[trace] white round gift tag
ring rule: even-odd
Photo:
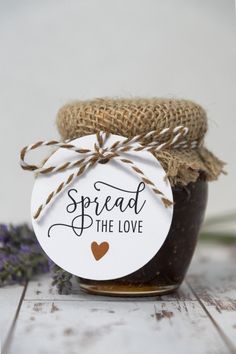
[[[97,163],[78,178],[58,195],[43,211],[38,220],[34,220],[33,216],[39,205],[44,203],[50,193],[56,189],[61,182],[65,181],[76,168],[69,169],[65,171],[46,175],[39,175],[36,179],[32,194],[31,208],[33,228],[40,244],[48,256],[58,265],[65,270],[79,277],[96,280],[108,280],[123,277],[139,269],[152,259],[164,243],[170,228],[173,212],[173,206],[166,208],[163,204],[160,197],[153,192],[129,166],[115,158],[104,164]],[[140,151],[129,153],[123,153],[121,157],[131,159],[144,173],[169,200],[173,201],[172,191],[169,182],[165,177],[165,172],[155,157],[150,152]],[[44,166],[55,166],[67,161],[74,161],[84,156],[70,150],[59,148],[47,161]],[[93,149],[96,141],[96,135],[89,135],[74,140],[70,143],[82,148]],[[122,142],[125,138],[111,134],[105,144],[105,148],[118,140]]]

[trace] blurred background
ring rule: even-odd
[[[209,130],[206,140],[206,146],[227,163],[228,176],[221,176],[219,180],[210,184],[209,202],[206,216],[223,215],[236,210],[236,165],[235,161],[236,141],[236,77],[235,12],[233,0],[98,0],[43,0],[39,1],[25,0],[0,0],[0,145],[1,163],[0,182],[0,222],[21,222],[30,220],[30,204],[31,192],[34,181],[32,174],[24,173],[19,166],[19,151],[24,146],[39,140],[59,138],[54,121],[57,111],[64,103],[76,99],[87,99],[106,96],[126,97],[147,96],[186,98],[198,102],[206,109],[209,120]]]

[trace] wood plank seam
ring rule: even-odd
[[[28,281],[27,281],[23,289],[14,317],[8,333],[2,347],[2,354],[7,354],[8,351],[10,346],[12,337],[13,335],[14,329],[16,325],[17,319],[19,315],[22,304],[25,296],[28,284]]]
[[[234,345],[231,341],[229,337],[225,334],[223,330],[215,320],[209,312],[204,304],[189,282],[186,279],[186,284],[187,284],[194,295],[198,301],[203,310],[209,318],[212,323],[216,329],[222,339],[228,348],[230,354],[236,354],[236,349]]]

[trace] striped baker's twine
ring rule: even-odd
[[[100,132],[96,134],[97,141],[94,144],[94,149],[86,149],[73,145],[70,141],[62,142],[53,140],[49,141],[40,141],[34,144],[26,146],[21,150],[20,157],[20,161],[21,167],[25,170],[34,172],[38,174],[47,174],[61,172],[73,168],[77,168],[75,172],[71,173],[68,178],[59,185],[55,190],[50,193],[44,203],[39,206],[34,215],[34,219],[38,218],[45,207],[50,204],[57,195],[77,178],[86,172],[90,168],[94,166],[97,162],[104,163],[114,158],[126,165],[132,172],[136,173],[143,182],[148,185],[155,194],[159,196],[164,206],[168,207],[173,204],[155,185],[150,179],[146,177],[144,173],[140,168],[136,166],[132,160],[125,158],[121,155],[128,152],[132,152],[147,151],[153,153],[158,152],[164,149],[187,148],[188,147],[194,148],[198,146],[198,141],[187,142],[184,138],[188,132],[188,127],[179,126],[172,129],[170,128],[165,128],[159,132],[155,130],[145,134],[141,134],[134,137],[119,141],[117,141],[108,147],[103,147],[110,134],[106,132]],[[28,152],[46,146],[50,146],[67,149],[75,152],[82,156],[78,160],[65,162],[56,166],[50,166],[46,167],[42,166],[29,164],[25,162],[25,158]],[[165,142],[161,143],[158,142],[158,138],[163,138],[167,133],[169,137]],[[151,137],[156,140],[143,145],[142,142]],[[141,145],[137,146],[137,142]]]

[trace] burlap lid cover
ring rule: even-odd
[[[165,170],[172,186],[177,185],[184,185],[197,180],[200,175],[208,181],[215,180],[222,171],[224,163],[217,158],[203,146],[203,139],[207,129],[207,121],[206,114],[203,108],[195,103],[187,100],[165,99],[154,98],[150,99],[98,99],[87,101],[76,101],[63,106],[59,111],[57,117],[57,125],[60,133],[63,139],[71,139],[95,133],[101,130],[127,137],[131,137],[154,130],[161,130],[167,127],[173,128],[182,125],[188,127],[189,131],[186,138],[190,142],[195,141],[199,142],[201,146],[194,149],[168,149],[155,154]]]

